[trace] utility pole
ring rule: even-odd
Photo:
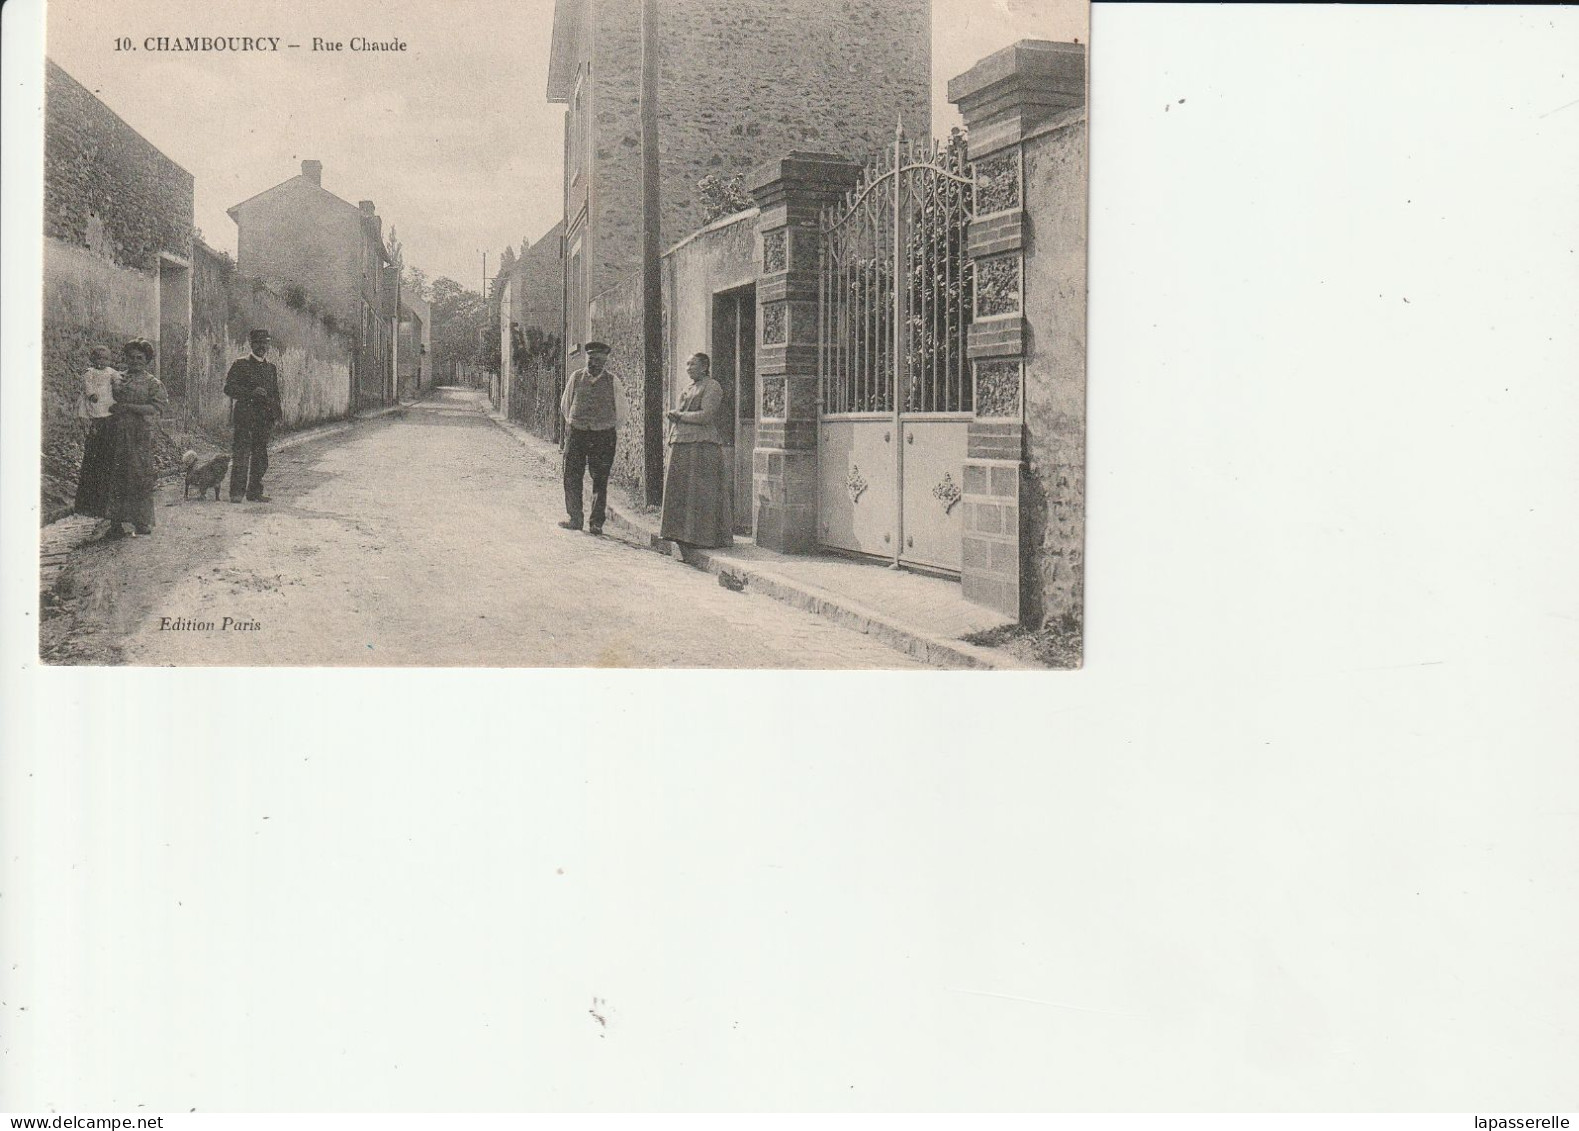
[[[488,330],[490,325],[488,304],[489,292],[487,268],[487,253],[485,249],[482,253],[482,296],[484,300],[479,339],[479,353],[477,369],[481,370],[488,351],[487,346]]]
[[[663,384],[660,214],[657,88],[658,69],[656,0],[641,0],[640,97],[639,101],[641,154],[643,303],[643,432],[645,501],[651,506],[662,503],[663,477]]]

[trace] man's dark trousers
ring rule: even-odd
[[[564,459],[564,484],[566,509],[570,520],[579,528],[583,523],[583,487],[585,470],[590,468],[593,486],[590,526],[599,530],[605,523],[607,485],[616,450],[617,431],[613,429],[591,430],[570,428]]]
[[[272,429],[272,421],[267,413],[245,403],[236,405],[233,436],[232,463],[229,492],[232,499],[246,498],[256,500],[263,496],[263,478],[268,466],[268,445]]]

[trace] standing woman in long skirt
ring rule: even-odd
[[[729,472],[723,457],[723,388],[710,376],[710,359],[704,352],[692,355],[686,367],[690,383],[682,392],[678,409],[668,412],[670,452],[663,499],[662,536],[683,546],[717,548],[732,544],[732,509]]]
[[[153,441],[153,417],[162,412],[169,402],[161,383],[150,371],[155,349],[144,338],[126,342],[122,352],[128,371],[115,385],[112,409],[112,448],[107,517],[112,525],[105,538],[123,537],[122,523],[132,523],[136,535],[152,533],[157,472]]]

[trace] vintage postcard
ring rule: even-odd
[[[774,668],[1077,668],[1083,636],[1088,7],[1084,0],[686,0],[259,3],[232,15],[195,0],[53,0],[48,9],[45,105],[40,654],[47,664],[123,665]]]
[[[449,1112],[924,1112],[1219,1113],[1360,1112],[1369,1125],[1560,1125],[1573,1105],[1579,686],[1579,319],[1579,7],[1110,4],[1097,9],[1089,85],[1086,9],[1052,0],[426,0],[206,3],[55,0],[21,98],[14,2],[5,6],[5,531],[0,665],[0,1106],[48,1125],[200,1128],[233,1112],[329,1112],[381,1131]],[[888,670],[964,666],[1070,668],[1076,673],[927,678]],[[1087,214],[1091,215],[1090,424],[1086,413]],[[40,176],[13,162],[32,111]],[[1086,90],[1099,125],[1087,200]]]

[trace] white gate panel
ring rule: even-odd
[[[822,421],[818,469],[820,542],[842,550],[890,558],[894,550],[895,514],[891,503],[896,489],[892,422],[842,419]]]
[[[963,524],[962,489],[967,440],[967,420],[918,421],[907,419],[903,423],[905,448],[904,459],[903,520],[904,545],[900,554],[901,562],[958,573],[961,568]]]

